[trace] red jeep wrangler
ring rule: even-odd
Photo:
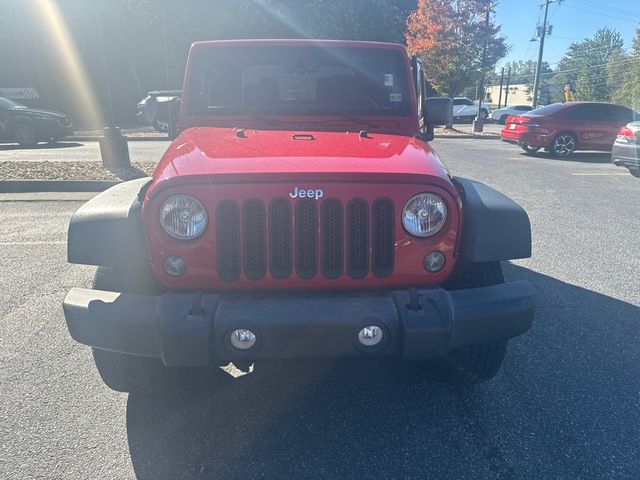
[[[519,205],[484,184],[451,175],[426,142],[433,138],[433,125],[446,124],[451,116],[451,99],[426,98],[422,67],[401,45],[367,42],[293,40],[205,41],[192,45],[185,77],[178,134],[151,177],[122,183],[91,199],[72,216],[68,235],[68,261],[98,266],[93,289],[75,288],[65,297],[64,312],[72,338],[92,347],[97,368],[106,384],[116,391],[159,390],[187,373],[187,368],[233,364],[242,368],[265,359],[392,356],[414,360],[439,360],[439,371],[447,381],[469,384],[493,378],[502,363],[508,339],[527,331],[535,317],[536,291],[527,281],[505,283],[499,261],[530,257],[531,243],[529,218]]]

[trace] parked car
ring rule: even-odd
[[[39,141],[55,142],[62,138],[73,134],[71,117],[63,113],[30,108],[0,96],[0,140],[14,142],[26,147],[35,146]]]
[[[624,106],[609,103],[587,102],[567,102],[551,104],[521,115],[508,117],[505,127],[501,132],[501,139],[506,142],[517,144],[527,153],[535,153],[542,148],[556,157],[566,157],[577,150],[589,150],[610,151],[619,129],[632,120],[637,114],[632,110]]]
[[[179,385],[188,367],[215,367],[231,363],[244,370],[269,359],[398,357],[427,365],[438,359],[440,377],[452,383],[469,384],[489,380],[499,371],[509,339],[530,329],[536,309],[536,291],[528,281],[505,282],[500,261],[531,256],[530,222],[526,212],[508,197],[477,181],[452,176],[429,145],[435,125],[445,125],[452,119],[450,98],[428,98],[421,63],[396,44],[295,39],[194,42],[188,57],[177,139],[167,149],[151,177],[124,182],[94,197],[73,215],[68,232],[68,261],[98,266],[93,288],[73,288],[64,301],[64,314],[72,338],[91,347],[97,368],[108,387],[120,391],[151,391]]]
[[[618,131],[616,139],[613,144],[611,156],[611,162],[616,165],[628,168],[631,174],[636,177],[640,177],[640,121],[636,121],[627,124]]]
[[[137,106],[138,112],[136,117],[139,123],[145,124],[153,126],[155,130],[162,132],[169,132],[170,127],[171,109],[173,103],[180,99],[181,95],[181,90],[159,90],[157,91],[150,91],[145,98],[138,102]]]
[[[492,111],[490,115],[491,120],[505,125],[508,116],[513,115],[521,115],[534,109],[529,105],[510,105],[505,107]]]
[[[474,101],[466,97],[453,97],[453,120],[465,120],[469,121],[474,119],[477,114],[478,101]],[[481,107],[481,115],[485,121],[491,113],[491,110],[488,104],[483,103]]]

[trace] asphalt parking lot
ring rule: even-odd
[[[119,479],[378,478],[382,479],[467,478],[514,479],[587,478],[636,479],[640,477],[640,257],[637,252],[640,241],[640,180],[608,163],[608,154],[585,152],[566,160],[524,156],[517,147],[494,140],[438,139],[432,143],[453,174],[483,181],[512,197],[529,212],[533,230],[533,258],[503,265],[508,279],[527,279],[537,287],[541,300],[533,330],[511,341],[504,367],[494,381],[469,390],[437,384],[429,374],[417,368],[399,364],[332,362],[323,364],[257,365],[253,373],[235,379],[224,378],[218,390],[203,386],[186,395],[148,396],[116,394],[103,386],[88,350],[69,339],[60,304],[71,286],[90,286],[93,267],[67,265],[65,239],[68,219],[80,203],[77,196],[0,195],[0,319],[0,479],[115,478]],[[146,160],[160,157],[165,142],[144,142]]]

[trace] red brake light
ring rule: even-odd
[[[623,127],[618,131],[617,135],[617,139],[620,140],[628,142],[634,142],[635,144],[636,139],[635,132],[630,129],[626,127]]]

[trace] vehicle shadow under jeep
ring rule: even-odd
[[[299,362],[295,364],[256,365],[256,372],[225,381],[217,390],[204,386],[192,392],[165,396],[129,395],[127,407],[127,433],[132,464],[138,479],[266,478],[546,478],[561,476],[569,478],[607,477],[614,469],[621,477],[640,470],[640,457],[619,447],[637,445],[640,416],[629,413],[636,411],[640,380],[640,307],[510,264],[503,265],[508,281],[523,279],[532,282],[540,294],[539,308],[533,328],[526,334],[511,341],[503,369],[493,381],[467,390],[436,383],[430,373],[395,362]]]
[[[610,163],[611,158],[611,154],[607,152],[591,151],[581,151],[575,152],[566,157],[555,157],[548,152],[540,151],[534,154],[521,153],[522,156],[529,157],[541,157],[564,162],[596,163]]]

